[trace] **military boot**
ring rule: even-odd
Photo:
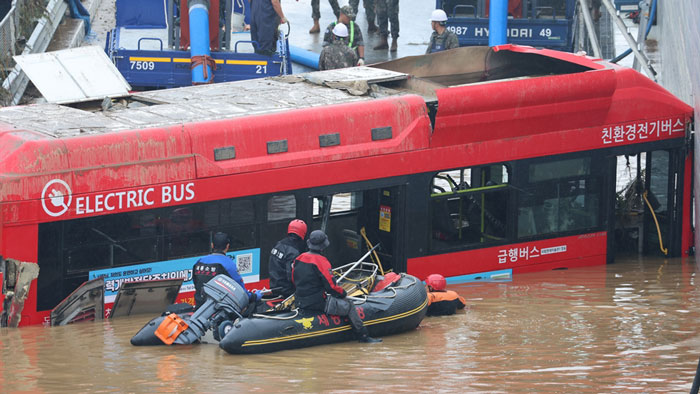
[[[397,52],[397,38],[393,38],[392,41],[391,45],[390,52]]]
[[[314,19],[314,24],[312,27],[309,31],[310,34],[319,33],[320,31],[319,19]]]
[[[372,33],[378,31],[378,28],[372,20],[368,25],[368,33]]]
[[[382,36],[378,45],[377,45],[372,49],[376,50],[387,49],[389,48],[388,41],[388,37],[386,36]]]

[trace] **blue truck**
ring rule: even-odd
[[[507,39],[508,43],[573,52],[576,23],[576,0],[509,0],[508,5]],[[489,33],[489,0],[436,0],[436,7],[444,10],[448,15],[447,28],[457,35],[461,46],[473,46],[488,45]]]
[[[171,88],[195,84],[192,68],[206,66],[206,83],[222,82],[281,75],[292,74],[287,35],[280,31],[276,52],[270,55],[254,53],[254,44],[246,27],[248,0],[199,0],[207,7],[208,19],[208,29],[190,18],[188,11],[192,9],[187,0],[116,0],[116,26],[108,33],[105,50],[122,75],[136,89]],[[197,45],[191,39],[199,40],[206,50],[208,59],[195,54],[193,50]]]

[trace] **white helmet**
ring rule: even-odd
[[[440,9],[437,9],[432,12],[431,17],[428,21],[442,22],[446,22],[447,20],[447,15],[444,10]]]
[[[342,23],[337,23],[331,32],[335,35],[339,37],[344,37],[342,38],[348,37],[349,33],[346,25]]]

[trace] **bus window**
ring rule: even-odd
[[[533,16],[538,19],[561,19],[566,18],[567,10],[567,0],[539,0],[536,2],[528,2],[529,6],[534,8]]]
[[[358,253],[360,245],[356,242],[348,241],[350,234],[354,233],[358,234],[361,226],[361,219],[360,214],[363,207],[363,192],[344,192],[326,196],[313,197],[313,223],[309,231],[322,228],[325,221],[325,231],[331,244],[324,254],[329,258],[334,267],[349,263]]]
[[[40,268],[49,274],[40,277],[38,302],[42,309],[50,309],[87,279],[88,272],[100,269],[206,255],[211,251],[211,238],[216,231],[226,232],[231,240],[231,250],[251,248],[255,246],[256,225],[253,199],[231,199],[204,203],[100,216],[40,225],[39,234],[40,243],[48,248],[40,250],[39,259]],[[50,279],[62,281],[60,290],[49,286]]]
[[[509,168],[502,164],[440,172],[433,178],[431,200],[431,250],[451,249],[456,247],[490,243],[503,241],[506,237],[509,188]]]
[[[259,239],[259,244],[262,262],[267,262],[269,257],[270,252],[276,243],[286,236],[289,223],[292,220],[299,217],[297,211],[297,199],[295,195],[291,194],[273,195],[268,197],[266,202],[267,212],[266,214],[267,220],[261,227]],[[260,267],[260,274],[262,278],[269,277],[268,264],[263,263]]]
[[[294,195],[276,195],[269,198],[267,202],[267,221],[276,221],[288,219],[290,220],[297,217],[296,204],[296,199]]]
[[[63,248],[67,272],[85,272],[98,267],[106,267],[157,261],[158,255],[159,217],[154,213],[131,212],[127,213],[74,220],[65,222]]]
[[[102,216],[64,222],[64,238],[62,248],[65,261],[66,271],[75,273],[110,267],[161,261],[206,254],[210,252],[211,237],[214,232],[221,231],[228,233],[231,239],[231,250],[251,247],[255,244],[254,235],[254,208],[252,200],[225,200],[206,203]]]
[[[592,169],[592,161],[590,157],[583,158],[551,161],[529,165],[527,169],[528,176],[527,183],[518,194],[518,237],[523,238],[540,235],[580,230],[597,227],[599,222],[600,199],[602,174],[596,174]]]
[[[216,202],[213,202],[220,211],[220,223],[205,230],[208,236],[216,232],[221,231],[228,234],[231,241],[230,250],[246,249],[255,246],[256,242],[255,236],[256,230],[255,204],[252,199],[233,199]],[[205,253],[209,252],[210,245],[208,245]]]

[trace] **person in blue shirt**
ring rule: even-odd
[[[204,284],[219,274],[223,274],[229,276],[244,288],[244,282],[241,276],[238,272],[234,259],[226,254],[230,246],[230,240],[228,235],[222,232],[218,232],[213,236],[211,245],[212,253],[199,259],[193,267],[193,280],[195,287],[195,308],[199,307],[206,301],[206,297],[203,292]],[[250,304],[262,298],[262,293],[257,291],[253,292],[248,291],[249,300]]]
[[[280,0],[252,0],[251,5],[250,22],[251,40],[255,42],[255,52],[263,55],[270,56],[276,52],[279,32],[279,25],[287,23],[287,20],[283,12],[281,5]]]

